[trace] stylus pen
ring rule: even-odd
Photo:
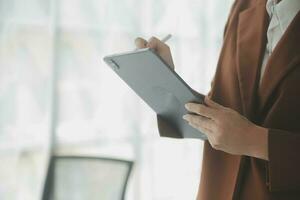
[[[172,36],[173,35],[170,34],[166,35],[162,40],[161,38],[161,42],[165,43],[165,42],[171,38]]]

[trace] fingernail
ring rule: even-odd
[[[185,108],[188,109],[189,109],[189,105],[187,104],[185,104]]]
[[[183,118],[185,120],[189,119],[188,118],[188,116],[187,115],[183,115],[182,119]]]

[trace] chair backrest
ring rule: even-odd
[[[116,200],[124,200],[128,179],[132,169],[133,162],[123,160],[108,158],[74,156],[53,156],[51,160],[45,185],[42,200]]]

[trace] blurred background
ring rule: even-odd
[[[222,41],[223,30],[232,1],[184,0],[29,0],[0,0],[0,200],[37,200],[42,198],[50,162],[52,155],[72,155],[116,158],[133,161],[134,165],[128,183],[126,199],[133,200],[190,200],[195,199],[200,178],[203,142],[199,140],[159,138],[155,114],[101,59],[106,55],[134,49],[134,39],[138,36],[148,38],[153,35],[161,38],[170,33],[174,36],[168,42],[172,51],[177,73],[194,89],[205,94],[209,91]],[[92,176],[102,172],[84,167],[85,173]]]

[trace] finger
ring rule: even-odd
[[[158,45],[160,41],[160,40],[155,37],[152,37],[148,40],[147,47],[155,49],[157,49]]]
[[[189,125],[198,130],[202,133],[204,133],[208,138],[212,133],[212,131],[208,129],[201,127],[200,128],[197,124],[191,123],[189,123]]]
[[[205,117],[200,116],[196,115],[188,114],[186,115],[184,115],[183,118],[184,119],[190,123],[194,124],[199,127],[202,128],[207,129],[212,131],[213,130],[215,125],[213,121],[212,120]]]
[[[194,103],[187,103],[186,105],[185,103],[185,108],[189,111],[205,117],[213,119],[216,117],[216,110],[213,109],[202,104]]]
[[[164,47],[168,47],[165,43],[161,42],[158,38],[154,37],[152,37],[148,40],[147,47],[160,51],[158,50],[162,49]]]
[[[146,48],[147,47],[147,43],[149,43],[144,39],[140,37],[139,37],[135,39],[135,44],[137,48]]]
[[[225,107],[217,103],[212,100],[207,96],[206,96],[204,101],[206,105],[212,108],[219,109],[224,109]]]

